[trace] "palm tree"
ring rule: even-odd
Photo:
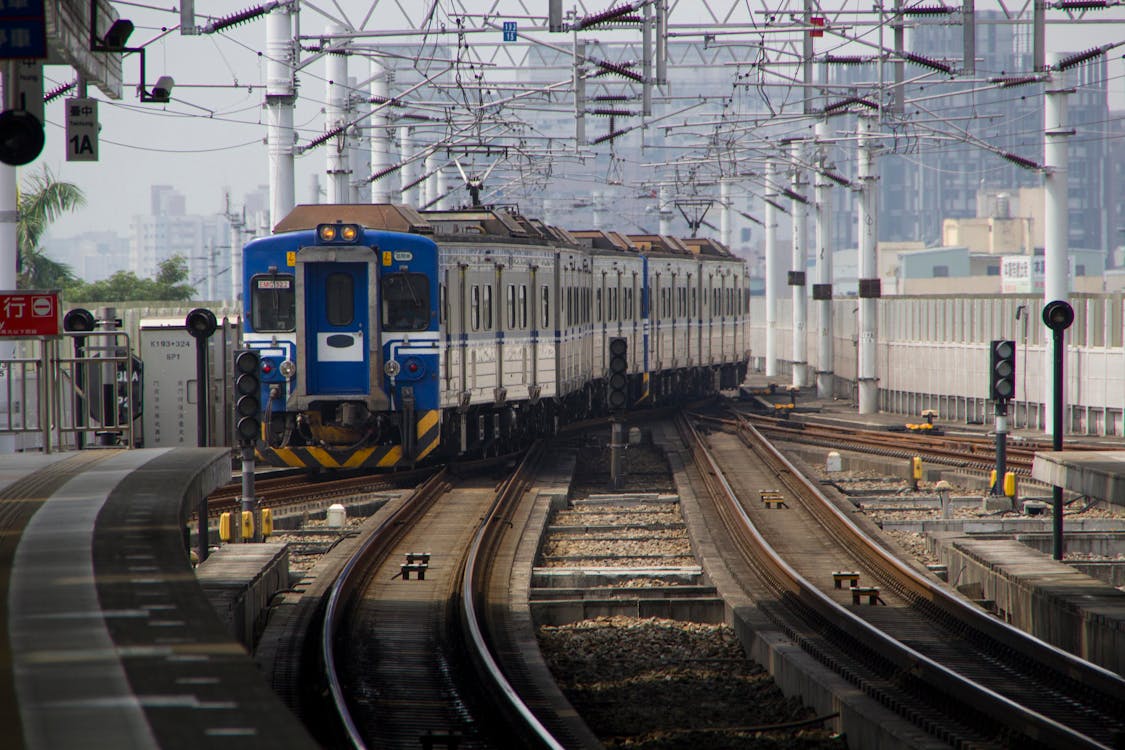
[[[48,257],[39,246],[40,241],[51,223],[63,213],[85,205],[85,198],[80,188],[73,184],[56,180],[48,167],[44,165],[41,172],[31,174],[26,181],[18,202],[19,215],[17,229],[17,288],[58,289],[74,281],[76,277],[69,266]]]

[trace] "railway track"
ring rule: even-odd
[[[867,535],[763,440],[755,428],[744,422],[704,438],[685,422],[680,429],[702,468],[699,475],[715,499],[714,513],[728,527],[730,549],[740,552],[740,565],[754,570],[754,599],[775,625],[828,668],[933,739],[956,746],[1101,748],[1118,747],[1125,732],[1125,680],[1005,625],[898,560]],[[860,585],[853,589],[845,577],[837,589],[836,573],[858,573]]]
[[[546,728],[527,703],[551,702],[554,688],[542,695],[538,676],[518,666],[522,638],[508,631],[519,626],[508,621],[508,587],[498,583],[520,534],[512,532],[512,518],[524,501],[543,447],[535,446],[524,463],[498,484],[493,474],[455,477],[446,470],[429,479],[354,555],[332,589],[325,614],[320,658],[328,673],[327,683],[347,741],[353,747],[417,748],[419,743],[463,748],[517,746],[562,748],[555,736],[567,737],[566,719]]]

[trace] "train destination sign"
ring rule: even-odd
[[[47,291],[0,291],[0,338],[45,337],[56,337],[60,335],[60,323],[58,293]]]

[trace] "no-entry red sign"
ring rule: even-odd
[[[58,296],[57,292],[33,291],[0,292],[0,338],[60,336],[60,320]]]

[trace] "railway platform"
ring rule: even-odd
[[[312,748],[316,744],[265,683],[247,652],[232,638],[207,599],[192,570],[185,539],[186,522],[199,499],[230,479],[229,451],[222,449],[103,449],[51,454],[0,455],[0,583],[4,615],[0,635],[0,715],[5,725],[5,748],[112,748],[231,747]]]

